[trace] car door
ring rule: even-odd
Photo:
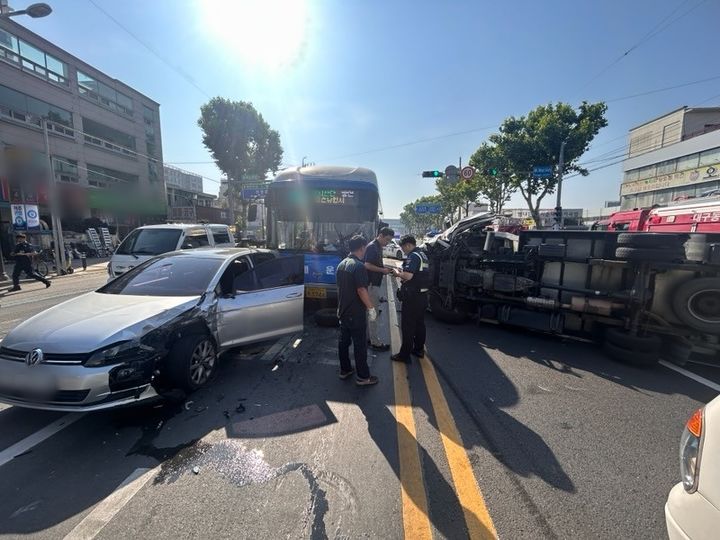
[[[304,293],[302,257],[293,256],[279,257],[271,253],[254,253],[250,257],[253,263],[252,268],[246,270],[241,266],[237,267],[239,271],[233,274],[232,295],[221,295],[218,301],[220,343],[223,348],[266,340],[302,330],[303,326],[303,307]],[[223,276],[226,281],[231,278]],[[247,257],[243,256],[240,261]]]

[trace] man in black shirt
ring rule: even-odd
[[[371,302],[376,309],[379,309],[380,298],[382,297],[384,275],[391,273],[391,270],[383,266],[383,248],[388,245],[394,236],[394,231],[387,227],[383,227],[379,232],[375,240],[368,244],[365,254],[364,263],[365,267],[368,271],[370,284],[368,290]],[[378,320],[371,321],[368,319],[369,340],[372,348],[377,351],[384,351],[389,350],[390,346],[381,341],[378,334]]]
[[[24,234],[20,233],[16,235],[16,245],[13,254],[15,258],[15,264],[12,276],[13,286],[9,291],[17,291],[21,290],[19,283],[19,277],[23,271],[27,276],[45,284],[46,288],[51,286],[51,282],[35,272],[32,267],[32,257],[36,252],[32,245],[27,242]]]
[[[361,236],[356,235],[351,238],[349,242],[350,255],[339,264],[336,270],[336,281],[338,289],[338,317],[340,321],[339,355],[340,363],[340,379],[346,379],[353,375],[354,371],[350,362],[349,351],[350,344],[353,343],[355,364],[357,372],[356,381],[357,386],[366,386],[378,383],[378,378],[370,375],[367,359],[367,319],[373,320],[377,318],[377,312],[370,300],[367,289],[369,284],[367,271],[362,261],[364,257],[366,248],[366,240]]]

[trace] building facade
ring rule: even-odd
[[[42,223],[51,224],[48,193],[55,189],[64,231],[82,231],[87,218],[95,218],[118,230],[121,236],[136,226],[165,221],[167,214],[162,164],[162,144],[158,103],[122,82],[112,78],[11,20],[0,19],[0,176],[3,188],[0,203],[0,225],[4,233],[14,220],[13,212],[23,204],[36,205]],[[54,177],[54,186],[50,184],[50,169]]]
[[[526,226],[533,229],[536,225],[529,209],[525,208],[505,208],[502,213],[505,218],[511,220],[510,223]],[[583,209],[573,208],[563,208],[563,221],[566,226],[573,226],[582,225],[583,221]],[[551,228],[555,222],[555,209],[539,209],[540,217],[542,221],[540,225],[543,229]]]
[[[202,176],[167,165],[164,165],[164,172],[168,210],[168,220],[191,223],[202,221],[230,224],[230,210],[220,208],[217,195],[203,193],[203,180]]]
[[[620,191],[622,209],[642,208],[666,204],[672,201],[701,196],[720,189],[720,107],[694,108],[684,107],[630,130],[628,156],[623,165],[624,176]]]

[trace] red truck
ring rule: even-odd
[[[613,214],[606,219],[597,222],[592,226],[592,230],[620,231],[625,232],[669,232],[714,233],[720,232],[720,196],[714,195],[713,196],[694,198],[674,202],[668,205],[642,209],[623,210]]]

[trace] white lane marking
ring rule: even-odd
[[[395,354],[400,351],[401,341],[399,323],[397,312],[396,300],[394,290],[393,284],[390,279],[396,279],[389,277],[386,281],[387,295],[389,318],[389,324],[391,347],[391,354]]]
[[[667,368],[675,371],[720,393],[720,384],[715,383],[703,377],[685,369],[681,367],[671,363],[664,360],[660,360],[659,363]]]
[[[90,540],[96,537],[100,532],[114,517],[140,490],[155,474],[159,468],[138,468],[121,483],[116,490],[103,500],[66,536],[64,540]]]
[[[16,457],[26,452],[55,434],[77,421],[85,415],[82,413],[71,413],[60,418],[36,432],[0,452],[0,467],[9,462]]]

